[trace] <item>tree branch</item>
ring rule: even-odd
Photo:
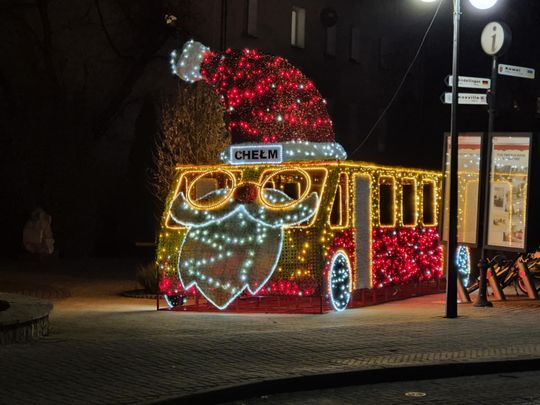
[[[123,59],[128,59],[132,60],[135,59],[131,56],[123,54],[115,44],[106,26],[100,4],[100,0],[95,0],[95,4],[97,12],[99,17],[100,23],[108,43],[117,56]]]
[[[54,66],[52,44],[52,33],[48,11],[49,0],[37,0],[37,5],[41,21],[43,34],[42,49],[44,57],[44,60],[47,72],[54,86],[55,86],[59,92],[61,89],[60,83]]]

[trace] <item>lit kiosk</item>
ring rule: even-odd
[[[461,133],[458,139],[458,196],[457,238],[460,245],[458,251],[458,273],[464,287],[474,290],[477,286],[474,282],[478,277],[472,257],[480,257],[482,248],[488,258],[503,253],[509,257],[528,252],[534,252],[540,245],[540,214],[535,204],[540,200],[540,161],[534,158],[540,153],[539,144],[539,134],[529,133],[495,132],[491,134],[473,133]],[[482,154],[481,147],[486,147],[486,157],[487,185],[484,198],[480,198],[481,194],[480,170]],[[446,159],[446,170],[447,176],[449,171],[448,152],[450,148],[448,136]],[[444,225],[445,239],[448,234],[448,215],[446,211]],[[445,200],[449,198],[447,190]]]
[[[441,174],[437,172],[381,166],[375,164],[347,161],[344,149],[336,142],[324,101],[312,82],[283,58],[264,55],[252,50],[214,52],[191,40],[179,54],[173,53],[172,70],[186,81],[202,79],[214,87],[225,105],[225,120],[234,143],[221,154],[222,164],[209,166],[179,166],[165,209],[157,254],[160,273],[159,294],[165,297],[170,307],[181,310],[220,310],[274,312],[325,312],[439,291],[442,272],[442,251],[438,232]]]

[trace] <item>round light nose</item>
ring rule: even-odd
[[[244,204],[249,204],[256,200],[258,195],[258,188],[256,184],[252,183],[242,183],[235,189],[234,194],[234,198],[236,202]]]

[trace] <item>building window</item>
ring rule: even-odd
[[[305,9],[297,7],[293,7],[291,17],[291,45],[300,48],[305,48]]]
[[[336,25],[333,26],[325,28],[325,55],[331,57],[335,57],[336,55],[336,38],[337,32]]]
[[[246,13],[245,26],[244,31],[246,35],[254,37],[257,35],[257,24],[258,4],[258,0],[246,0]]]
[[[352,27],[351,31],[350,46],[350,54],[349,56],[351,61],[358,62],[360,62],[360,29],[357,27]]]

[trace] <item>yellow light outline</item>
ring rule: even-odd
[[[234,177],[233,183],[237,182],[236,177],[236,173],[239,174],[240,182],[244,173],[240,170],[225,170],[221,168],[217,168],[217,169],[213,166],[206,167],[202,166],[199,170],[187,170],[181,173],[174,190],[172,201],[177,197],[179,193],[178,191],[181,186],[183,180],[186,179],[186,186],[190,183],[187,178],[190,175],[198,173],[202,173],[191,182],[194,184],[198,178],[206,174],[211,173],[215,171],[226,171]],[[187,227],[179,225],[175,225],[173,226],[167,225],[170,221],[170,206],[168,209],[164,227],[168,229],[180,230],[187,229]],[[180,165],[175,168],[178,170],[191,168],[196,166],[180,166]],[[188,187],[186,190],[186,195],[190,190]],[[227,200],[226,199],[220,203],[222,204]],[[234,187],[231,187],[231,190],[234,190]],[[187,200],[187,194],[186,197]]]
[[[329,175],[327,168],[316,165],[314,165],[307,170],[305,170],[308,175],[310,171],[320,170],[324,172],[324,175],[321,189],[319,197],[319,202],[318,209],[315,215],[312,216],[307,224],[303,225],[296,225],[288,226],[287,229],[297,229],[316,228],[315,223],[320,214],[321,205],[323,196],[325,195],[326,185]],[[274,176],[272,175],[276,173],[281,170],[278,170],[270,168],[263,170],[259,178],[259,183],[260,185],[262,180],[266,177],[268,172],[274,172],[267,179],[263,184],[264,185],[268,180]],[[310,187],[306,190],[310,190],[313,183],[311,180],[311,176],[308,176],[311,182],[310,183]],[[292,166],[286,170],[294,170],[297,166]],[[262,185],[260,189],[263,190],[263,186]]]
[[[408,228],[415,228],[418,224],[419,211],[418,208],[418,194],[417,179],[413,177],[402,177],[400,185],[401,189],[401,196],[400,200],[401,204],[400,203],[401,209],[401,226]],[[404,224],[404,208],[403,185],[406,185],[405,181],[412,181],[407,185],[412,183],[414,190],[414,224]]]
[[[347,171],[340,171],[338,174],[338,180],[336,190],[332,199],[332,206],[330,206],[329,213],[327,220],[327,224],[334,230],[342,230],[348,228],[350,223],[349,219],[350,215],[350,202],[351,204],[349,188],[350,187],[349,180],[349,175]],[[345,207],[346,211],[345,216],[345,224],[341,225],[332,225],[331,220],[331,214],[337,193],[341,185],[341,176],[345,177],[345,187],[341,187],[342,194],[342,198],[345,197]],[[340,219],[343,220],[342,203],[339,208],[340,212]]]
[[[261,191],[260,196],[260,201],[267,207],[274,210],[278,209],[284,209],[300,203],[306,199],[311,188],[311,178],[307,172],[303,169],[299,168],[294,169],[290,168],[285,169],[281,169],[277,171],[268,177],[262,184],[259,182]],[[305,177],[307,182],[305,192],[297,199],[285,204],[279,205],[275,205],[268,202],[263,195],[262,190],[264,190],[265,186],[272,177],[276,176],[281,173],[295,170],[299,172]]]
[[[373,215],[372,208],[373,186],[374,178],[370,172],[354,172],[352,175],[353,181],[350,183],[354,190],[353,195],[353,201],[356,201],[356,178],[358,177],[367,178],[369,191],[368,200],[368,216],[369,214],[368,223],[368,239],[369,243],[367,251],[368,251],[368,278],[369,287],[373,289],[373,276],[372,272],[373,256],[372,248],[373,236]],[[358,274],[357,275],[358,265],[358,249],[356,245],[357,232],[356,225],[356,217],[357,213],[355,209],[353,209],[353,224],[352,226],[355,230],[355,239],[354,260],[355,258],[354,285],[356,285]]]
[[[232,172],[222,169],[217,169],[217,170],[205,172],[196,177],[188,187],[186,191],[186,200],[192,209],[193,208],[203,210],[213,210],[225,204],[233,194],[236,187],[236,176]],[[232,184],[229,192],[224,196],[222,200],[212,205],[206,206],[198,204],[192,200],[190,196],[192,188],[196,184],[198,180],[205,176],[214,174],[220,172],[224,173],[232,179]]]
[[[424,178],[422,181],[422,204],[421,209],[422,215],[422,219],[421,223],[423,227],[437,226],[438,222],[437,220],[438,216],[437,208],[438,204],[437,205],[438,197],[437,183],[434,179]],[[432,208],[433,214],[433,219],[434,219],[433,223],[426,223],[424,216],[425,197],[424,190],[424,184],[428,184],[428,182],[432,184],[434,192],[433,193],[433,199],[430,203]]]
[[[313,244],[308,248],[320,250],[323,254],[328,248],[328,244],[332,239],[337,229],[353,229],[354,235],[355,253],[349,257],[356,263],[352,277],[353,289],[357,282],[358,254],[356,220],[356,194],[355,179],[359,177],[367,180],[369,185],[367,206],[368,222],[367,259],[369,288],[373,288],[374,277],[373,272],[373,241],[372,234],[375,227],[385,228],[389,227],[398,228],[401,211],[398,206],[399,182],[401,178],[413,178],[416,182],[417,197],[416,206],[416,215],[418,226],[432,226],[437,224],[438,217],[437,213],[441,172],[384,166],[361,162],[338,162],[304,161],[300,162],[288,162],[278,165],[245,165],[241,167],[227,164],[202,166],[186,165],[177,165],[177,170],[186,171],[180,175],[175,188],[174,197],[178,196],[178,191],[185,178],[189,187],[191,182],[186,177],[199,173],[196,179],[215,171],[232,175],[233,186],[240,184],[243,177],[253,181],[267,185],[271,180],[267,177],[270,172],[273,176],[282,171],[298,171],[307,173],[308,193],[317,185],[321,204],[327,204],[330,197],[327,198],[327,182],[331,175],[334,179],[333,170],[337,171],[338,180],[345,174],[348,187],[343,192],[347,192],[348,200],[347,225],[339,228],[330,228],[327,224],[329,218],[321,216],[328,214],[319,210],[307,224],[288,227],[285,231],[297,235],[295,241],[303,234],[292,229],[305,230],[313,235]],[[378,185],[381,177],[387,177],[392,179],[394,202],[394,224],[383,226],[379,224],[380,204]],[[420,184],[430,183],[434,191],[431,205],[434,215],[434,224],[425,224],[419,220],[420,214],[423,221],[423,193],[419,192]],[[292,264],[297,267],[310,268],[310,273],[315,277],[321,272],[326,259],[319,260],[309,252],[301,255],[301,249],[297,252],[305,259]],[[321,183],[313,183],[313,173],[321,173]],[[162,232],[172,228],[182,230],[186,227],[173,227],[165,226]],[[173,248],[167,247],[167,252],[177,254]],[[283,240],[288,246],[289,235]],[[277,205],[274,209],[286,207]],[[171,216],[168,210],[167,219]],[[165,253],[158,252],[160,257]],[[297,248],[292,246],[292,252]],[[160,239],[165,238],[162,233]],[[301,200],[295,200],[295,204]]]
[[[395,176],[390,175],[386,174],[378,177],[378,183],[379,188],[378,209],[378,220],[380,228],[395,228],[397,224],[396,216],[398,211],[396,208],[397,202],[396,203],[397,198],[396,193],[396,181]],[[381,209],[380,186],[382,185],[381,180],[383,179],[391,179],[392,183],[392,193],[393,191],[392,200],[393,207],[392,218],[392,224],[381,224]]]

